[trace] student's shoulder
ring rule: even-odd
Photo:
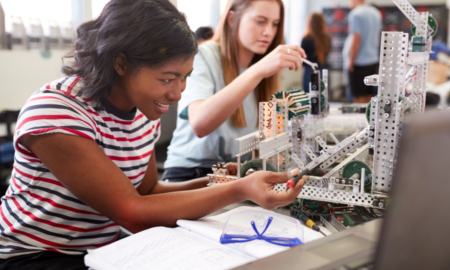
[[[51,110],[69,108],[79,111],[88,111],[93,109],[91,106],[92,101],[90,99],[82,97],[78,94],[81,87],[81,80],[79,76],[72,76],[68,77],[63,77],[46,84],[34,93],[31,96],[24,105],[22,109],[23,110],[29,107],[33,107],[34,108],[39,107],[43,109]]]
[[[374,6],[365,4],[366,5],[363,5],[359,6],[350,12],[350,15],[360,17],[366,17],[371,15],[380,13],[378,9],[375,7]]]
[[[198,50],[199,52],[212,51],[220,51],[217,42],[211,40],[206,42],[205,42],[199,46],[198,45]]]
[[[311,35],[306,35],[302,40],[302,44],[309,44],[314,43],[314,39],[313,38]]]
[[[42,87],[31,96],[29,100],[36,100],[36,99],[45,101],[52,100],[80,101],[84,101],[86,104],[92,100],[85,98],[78,94],[81,89],[81,85],[82,85],[80,76],[69,76],[65,77],[59,78],[42,86]]]
[[[214,59],[220,59],[220,49],[218,44],[214,41],[207,41],[198,47],[198,53],[197,55],[201,57],[206,61]]]
[[[213,41],[209,41],[199,46],[197,55],[195,56],[194,63],[194,73],[197,73],[196,70],[201,70],[210,72],[214,74],[222,72],[222,65],[221,54],[220,49],[217,43]]]

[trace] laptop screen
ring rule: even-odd
[[[401,139],[397,165],[390,194],[390,204],[386,212],[385,218],[375,259],[375,269],[450,269],[450,138],[450,111],[445,112],[436,112],[414,117],[411,121],[406,121]]]

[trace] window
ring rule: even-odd
[[[108,0],[91,0],[92,4],[92,18],[94,19],[98,17],[106,4],[110,1]]]
[[[177,5],[178,9],[186,15],[188,23],[192,31],[196,30],[202,26],[211,26],[211,20],[212,2],[214,1],[208,0],[194,0],[196,1],[188,0],[177,0]]]
[[[39,19],[44,30],[44,34],[48,34],[48,29],[49,21],[56,21],[60,25],[71,22],[72,18],[72,0],[23,0],[19,1],[15,0],[0,0],[2,6],[5,14],[5,27],[7,32],[11,32],[11,20],[13,16],[21,17],[25,27],[29,27],[30,23],[30,20]]]

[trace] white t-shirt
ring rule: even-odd
[[[180,114],[185,114],[187,106],[196,100],[206,100],[225,87],[220,51],[217,43],[213,41],[209,41],[199,46],[199,51],[194,60],[192,76],[188,77],[185,91],[182,93],[182,97],[178,104],[178,114],[176,130],[174,131],[172,140],[168,150],[168,157],[163,168],[180,167],[188,168],[199,167],[209,168],[218,162],[224,162],[237,161],[235,156],[239,152],[239,144],[235,139],[256,131],[258,130],[258,105],[253,91],[247,96],[243,103],[247,127],[243,128],[238,128],[233,125],[231,119],[226,120],[222,125],[210,134],[202,138],[198,138],[192,130],[188,120],[184,117],[180,119]],[[241,74],[246,69],[240,69]]]

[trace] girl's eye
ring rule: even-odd
[[[262,25],[263,23],[264,25],[264,21],[257,21],[257,23]]]
[[[174,80],[172,79],[164,79],[166,80],[162,80],[166,83],[169,83]]]
[[[278,27],[279,23],[274,23],[273,25],[274,27]]]

